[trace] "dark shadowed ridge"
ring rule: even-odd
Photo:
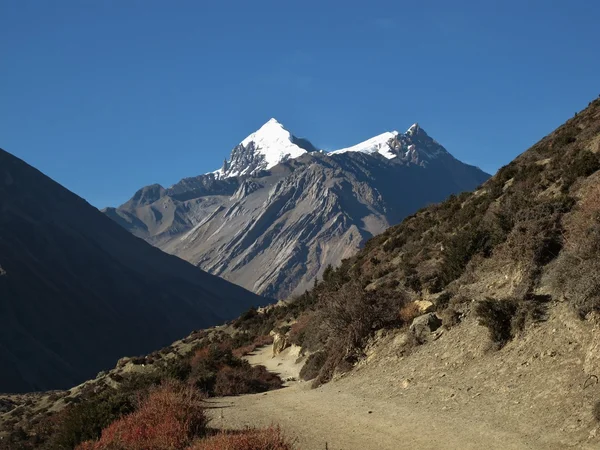
[[[138,239],[79,197],[17,158],[0,149],[0,365],[0,392],[12,392],[66,388],[93,376],[100,370],[113,366],[119,357],[144,353],[156,349],[197,329],[213,325],[236,316],[251,306],[267,303],[265,299],[201,270]],[[160,195],[162,188],[158,186],[142,193],[146,196]]]

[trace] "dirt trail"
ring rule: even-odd
[[[284,389],[263,394],[249,395],[211,400],[210,413],[215,426],[234,429],[279,424],[287,435],[297,439],[297,448],[301,450],[318,450],[327,448],[331,450],[406,449],[539,449],[565,448],[564,444],[549,442],[536,434],[526,435],[514,428],[501,428],[497,422],[492,425],[473,408],[462,410],[441,410],[440,405],[436,406],[390,393],[386,395],[381,389],[371,389],[369,371],[359,371],[350,376],[316,389],[310,389],[308,383],[292,382]],[[263,348],[249,358],[252,363],[266,363],[271,369],[285,367],[284,374],[289,375],[294,366],[290,361],[293,356],[271,358],[270,348]]]

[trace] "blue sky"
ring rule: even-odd
[[[296,135],[308,137],[318,148],[332,149],[348,146],[389,129],[403,131],[415,121],[457,157],[492,173],[600,95],[600,50],[597,32],[600,1],[376,1],[272,1],[36,0],[0,0],[0,146],[30,163],[98,207],[123,203],[141,186],[157,182],[167,187],[182,178],[217,169],[234,145],[274,116]]]

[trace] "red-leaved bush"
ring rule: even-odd
[[[305,313],[300,316],[296,322],[292,324],[290,329],[289,336],[290,343],[301,346],[304,342],[304,338],[307,331],[309,325],[314,319],[314,314],[310,313]]]
[[[159,450],[182,449],[189,445],[194,438],[204,435],[207,423],[202,404],[202,397],[197,390],[179,383],[169,381],[150,391],[147,397],[141,401],[136,411],[114,422],[103,430],[98,442],[89,441],[79,445],[76,450]]]
[[[224,432],[197,442],[187,450],[292,450],[293,446],[291,442],[283,436],[279,427],[268,427],[270,428],[254,430],[252,429],[234,433],[235,434]]]

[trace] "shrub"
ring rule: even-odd
[[[547,304],[551,299],[551,297],[546,295],[532,295],[530,294],[525,296],[525,298],[517,303],[517,308],[511,323],[511,329],[513,336],[518,332],[522,331],[528,324],[542,321],[546,319]]]
[[[442,321],[442,326],[447,330],[457,325],[460,321],[460,313],[453,308],[449,307],[444,309],[440,314]]]
[[[546,313],[546,303],[550,300],[550,296],[541,296],[528,294],[522,300],[512,299],[497,300],[488,298],[475,304],[475,313],[479,320],[480,325],[486,326],[489,330],[492,341],[502,346],[519,332],[523,330],[528,323],[538,322],[545,319]]]
[[[152,389],[146,399],[140,402],[138,409],[133,413],[114,422],[103,431],[100,440],[94,443],[88,442],[78,447],[78,450],[150,450],[156,450],[181,449],[190,444],[193,438],[204,435],[206,430],[207,420],[203,408],[201,395],[194,389],[175,382],[166,382],[159,387]]]
[[[389,297],[376,291],[365,291],[359,282],[355,281],[346,284],[338,291],[328,293],[323,300],[323,307],[321,312],[324,323],[329,332],[330,338],[339,343],[340,346],[350,349],[361,348],[367,337],[374,331],[399,321],[395,311],[406,301],[397,295],[393,297]]]
[[[152,386],[156,386],[160,381],[160,377],[156,375],[139,375],[131,374],[123,378],[118,390],[110,389],[98,394],[82,399],[79,403],[70,405],[64,410],[49,418],[51,430],[48,448],[73,448],[82,441],[99,438],[103,429],[116,420],[134,411],[137,398],[144,395]]]
[[[299,374],[301,379],[305,381],[311,380],[317,377],[320,371],[325,363],[327,359],[327,354],[322,351],[311,354],[309,357],[308,357]]]
[[[187,450],[292,450],[293,446],[292,442],[286,438],[278,427],[270,427],[262,430],[250,429],[239,432],[222,432],[216,435],[197,442]]]
[[[573,128],[569,128],[558,135],[554,140],[555,144],[561,147],[565,146],[576,141],[576,134],[574,129]]]
[[[596,154],[588,150],[577,151],[577,154],[572,158],[570,160],[564,171],[564,180],[563,191],[567,190],[575,181],[578,177],[587,177],[600,169],[600,159]]]
[[[437,298],[435,302],[436,311],[440,312],[447,308],[448,307],[453,296],[451,292],[445,291],[440,294]]]
[[[410,324],[417,317],[422,314],[419,307],[415,302],[411,302],[401,307],[399,314],[400,319],[403,324]]]
[[[419,275],[413,274],[412,274],[405,277],[404,282],[405,287],[409,288],[415,292],[421,292],[422,290],[422,286],[421,281],[418,276]]]
[[[218,396],[228,396],[252,393],[258,393],[280,388],[284,384],[278,376],[268,372],[264,366],[258,366],[252,367],[249,363],[245,362],[238,367],[224,367],[217,372],[214,387],[214,394]]]
[[[319,318],[328,337],[326,347],[328,357],[315,384],[326,382],[330,380],[336,368],[345,363],[350,364],[356,360],[370,335],[376,330],[389,326],[401,324],[397,312],[406,301],[404,297],[398,294],[391,295],[372,290],[366,291],[358,280],[354,280],[343,285],[337,290],[324,293],[322,300],[322,306],[319,312]]]
[[[488,231],[481,228],[470,227],[456,233],[456,234],[449,239],[445,248],[443,261],[441,271],[441,278],[443,287],[461,276],[473,256],[479,252],[491,253],[490,235]]]
[[[313,314],[306,313],[301,315],[295,323],[291,327],[289,334],[289,339],[290,343],[295,345],[302,346],[305,339],[306,333],[310,323],[313,318]]]
[[[514,301],[510,300],[497,300],[488,298],[475,304],[475,313],[479,320],[479,324],[488,328],[491,340],[495,343],[502,345],[511,339],[511,325],[512,319],[516,312],[516,305]]]

